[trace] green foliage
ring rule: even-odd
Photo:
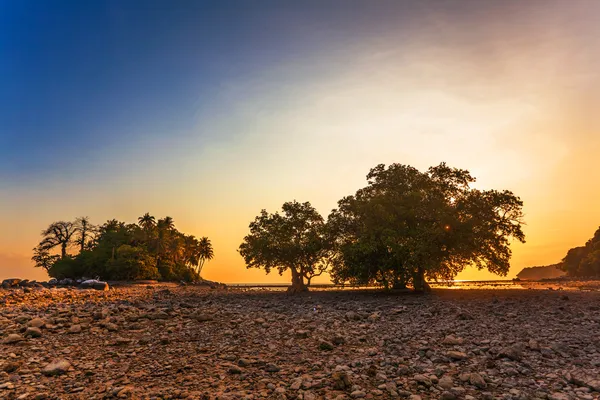
[[[351,196],[343,198],[329,217],[330,230],[335,240],[338,256],[334,260],[331,276],[337,283],[364,284],[378,284],[388,287],[401,287],[411,282],[418,290],[426,287],[425,278],[451,280],[468,265],[473,265],[480,269],[485,268],[503,276],[508,272],[511,253],[509,246],[511,238],[524,242],[524,235],[521,229],[522,201],[509,191],[482,191],[469,187],[475,180],[468,171],[451,168],[443,163],[424,172],[406,165],[392,164],[387,168],[382,164],[372,169],[367,176],[368,185]]]
[[[48,272],[50,276],[58,279],[69,278],[73,278],[78,277],[79,267],[80,269],[79,263],[75,259],[70,256],[67,256],[56,261],[50,268]]]
[[[591,239],[583,246],[570,249],[560,265],[560,268],[567,272],[567,276],[578,277],[596,277],[600,276],[600,227]]]
[[[150,279],[195,281],[200,279],[200,272],[205,262],[213,258],[214,254],[210,240],[205,237],[198,239],[191,235],[186,235],[175,229],[173,219],[169,217],[157,220],[147,213],[138,219],[139,224],[130,224],[112,219],[100,226],[93,226],[87,218],[79,218],[74,222],[59,222],[51,224],[49,228],[42,233],[44,237],[39,246],[34,249],[33,259],[37,266],[47,269],[51,277],[61,278],[97,277],[107,280],[127,280]],[[60,255],[50,254],[50,250],[60,246]],[[79,250],[78,254],[72,256],[67,253],[68,248]]]
[[[322,274],[328,267],[332,253],[331,244],[324,219],[312,206],[309,202],[301,203],[296,201],[283,203],[282,213],[269,214],[265,209],[250,225],[250,234],[246,236],[238,249],[244,259],[248,268],[263,268],[267,274],[273,269],[277,269],[280,275],[290,269],[292,276],[292,291],[304,291],[309,284],[312,278]]]
[[[118,280],[134,280],[157,279],[161,277],[156,266],[155,260],[143,247],[133,246],[123,244],[117,248],[115,258],[108,261],[106,270],[111,279]]]

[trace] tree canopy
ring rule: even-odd
[[[283,203],[282,213],[276,212],[272,215],[263,209],[260,215],[249,225],[250,231],[238,249],[244,259],[248,268],[263,268],[268,274],[273,269],[277,269],[280,275],[289,270],[292,276],[292,282],[291,291],[305,291],[310,284],[312,278],[320,275],[328,268],[332,253],[331,242],[328,237],[325,221],[309,202],[301,203],[295,201]]]
[[[569,250],[560,265],[560,268],[567,272],[567,276],[580,277],[595,277],[600,276],[600,227],[591,239],[587,241],[584,246],[576,247]]]
[[[112,219],[99,226],[92,225],[87,217],[78,218],[73,222],[58,221],[52,224],[41,233],[43,237],[40,243],[34,250],[33,260],[36,267],[44,268],[53,277],[62,278],[99,277],[106,280],[127,280],[150,279],[195,281],[199,279],[204,263],[213,258],[214,254],[211,242],[207,237],[197,238],[192,235],[187,235],[177,230],[171,217],[166,217],[157,221],[154,217],[147,213],[138,219],[138,224],[130,224]],[[55,248],[60,248],[59,254],[51,253]]]
[[[403,287],[409,283],[419,290],[427,289],[426,278],[451,280],[469,264],[502,275],[507,275],[511,255],[510,240],[515,239],[524,242],[524,235],[521,228],[522,218],[522,201],[510,191],[478,190],[470,186],[475,180],[468,171],[449,167],[444,163],[422,172],[408,165],[393,164],[388,167],[380,163],[367,174],[368,185],[351,196],[344,197],[329,217],[330,230],[335,238],[337,254],[331,273],[333,280],[338,283],[363,284],[379,284],[388,287]]]

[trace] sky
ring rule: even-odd
[[[216,257],[204,267],[203,277],[224,282],[285,282],[290,278],[247,269],[237,249],[259,210],[277,211],[286,200],[309,201],[326,216],[339,199],[365,186],[368,170],[378,164],[402,163],[424,169],[441,162],[473,172],[478,188],[510,189],[524,200],[526,244],[514,243],[510,279],[524,267],[557,263],[569,248],[585,243],[600,225],[600,118],[600,2],[594,0],[410,1],[329,0],[293,2],[262,0],[177,1],[157,0],[54,1],[0,0],[0,278],[45,279],[45,274],[30,263],[31,249],[40,241],[40,231],[54,221],[88,216],[97,224],[113,218],[133,222],[146,211],[158,217],[172,216],[179,231],[211,238]],[[495,275],[467,268],[458,279],[495,279]]]

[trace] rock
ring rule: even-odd
[[[280,367],[272,363],[270,363],[265,366],[265,371],[272,373],[278,372],[280,371]]]
[[[300,339],[304,339],[309,337],[309,331],[305,330],[298,330],[300,331],[296,331],[296,337]]]
[[[453,381],[451,377],[447,375],[445,375],[439,380],[438,385],[442,388],[448,390],[452,388],[454,386]]]
[[[82,332],[82,328],[80,324],[73,324],[69,329],[69,333],[72,334],[77,334]]]
[[[247,360],[243,358],[240,358],[238,361],[238,365],[242,367],[246,367],[250,365],[250,362]]]
[[[332,374],[331,379],[332,377],[332,385],[334,389],[339,390],[346,390],[346,389],[351,387],[352,383],[352,382],[349,376],[346,371],[337,371]]]
[[[27,323],[27,326],[30,327],[41,328],[45,326],[45,322],[43,319],[39,318],[34,318]]]
[[[457,360],[457,361],[466,359],[468,357],[467,354],[464,353],[459,351],[450,351],[446,353],[447,356],[453,360]]]
[[[356,390],[351,393],[351,397],[354,398],[362,398],[366,397],[366,393],[362,390]]]
[[[231,374],[241,374],[242,372],[242,371],[239,367],[235,366],[230,366],[228,369],[228,373]]]
[[[353,311],[348,311],[345,315],[346,320],[351,321],[357,321],[362,319],[360,315],[357,313]]]
[[[4,344],[13,344],[18,343],[24,340],[24,338],[17,334],[9,334],[3,341]]]
[[[514,346],[506,347],[502,348],[498,353],[498,357],[503,358],[507,358],[514,361],[520,361],[522,358],[522,348],[518,345],[512,345]]]
[[[469,383],[474,386],[480,389],[484,389],[487,388],[487,384],[483,377],[480,374],[476,373],[471,373],[469,377]]]
[[[21,281],[21,279],[14,278],[10,278],[8,279],[4,279],[2,282],[2,286],[7,288],[14,287],[18,286],[18,285]]]
[[[449,345],[462,345],[464,341],[462,338],[458,338],[453,335],[448,335],[443,339],[442,344]]]
[[[413,378],[416,382],[420,383],[428,387],[432,386],[432,382],[429,377],[426,376],[421,374],[418,374],[413,377]]]
[[[330,351],[334,349],[334,345],[333,344],[326,341],[321,341],[319,345],[319,349],[323,351]]]
[[[26,329],[25,336],[26,337],[28,337],[37,338],[42,336],[42,332],[39,328],[35,327],[29,327]]]
[[[549,400],[571,400],[571,398],[567,395],[563,393],[557,392],[550,394],[548,397]]]
[[[193,317],[199,322],[204,322],[211,321],[213,320],[213,316],[205,313],[198,313]]]
[[[52,362],[48,364],[42,369],[42,373],[47,376],[61,375],[67,372],[71,366],[69,361],[63,359],[59,359]]]
[[[110,288],[108,283],[106,282],[95,280],[86,280],[79,285],[80,288],[85,289],[93,289],[101,291],[108,291]]]
[[[445,391],[441,394],[440,399],[441,400],[456,400],[457,398],[455,394],[449,391]]]

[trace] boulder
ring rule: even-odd
[[[15,278],[10,278],[2,281],[2,286],[5,288],[17,287],[21,281],[21,279]]]

